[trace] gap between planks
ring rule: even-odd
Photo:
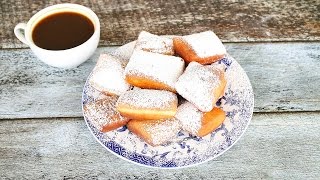
[[[58,117],[36,117],[32,118],[28,117],[22,118],[24,117],[14,118],[0,118],[0,122],[3,121],[8,121],[6,120],[15,121],[20,121],[37,120],[41,120],[45,119],[50,120],[57,120],[72,121],[77,120],[85,117],[81,116],[70,116],[66,117],[60,116]],[[253,112],[253,116],[260,115],[276,115],[274,114],[280,115],[284,115],[288,114],[289,115],[293,115],[298,114],[296,115],[307,113],[319,113],[320,116],[320,110],[316,110],[318,111],[289,111],[271,112]]]

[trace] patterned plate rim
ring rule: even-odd
[[[88,121],[84,113],[84,106],[83,101],[84,103],[85,88],[92,73],[92,70],[90,73],[83,87],[82,96],[82,114],[83,114],[86,125],[90,131],[90,132],[94,137],[103,147],[116,156],[128,162],[144,167],[156,169],[179,169],[193,167],[210,161],[218,157],[223,154],[236,144],[242,137],[246,131],[252,119],[253,113],[254,102],[254,98],[252,86],[249,78],[246,73],[240,65],[238,62],[240,68],[244,73],[244,78],[248,83],[248,89],[252,95],[252,105],[250,115],[248,116],[248,120],[243,130],[236,140],[226,148],[219,152],[219,154],[214,155],[207,159],[200,162],[197,162],[193,164],[184,165],[182,166],[168,167],[154,166],[142,164],[134,161],[118,154],[112,150],[110,149],[104,144],[99,139],[94,133],[92,129],[88,123]],[[113,52],[119,49],[124,47],[129,44],[134,42],[131,42],[119,47],[115,50]],[[236,59],[232,58],[229,54],[229,57],[234,60]]]

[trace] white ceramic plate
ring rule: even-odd
[[[111,132],[103,133],[98,130],[90,123],[90,119],[84,115],[85,122],[92,133],[99,143],[111,152],[121,158],[134,163],[148,167],[169,168],[178,168],[196,165],[213,159],[222,154],[236,143],[240,138],[247,128],[252,117],[254,101],[253,91],[249,80],[246,74],[239,64],[231,56],[227,56],[217,62],[225,68],[227,83],[227,87],[224,95],[216,104],[226,112],[227,117],[222,125],[212,133],[202,138],[192,136],[187,133],[181,131],[177,136],[178,141],[173,143],[156,147],[152,147],[130,132],[125,126]],[[105,97],[102,93],[91,87],[87,80],[83,90],[82,107],[87,103]],[[113,54],[121,58],[125,64],[129,59],[134,47],[134,41],[116,49]]]

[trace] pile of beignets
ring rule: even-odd
[[[184,36],[176,36],[172,38],[156,35],[142,31],[137,39],[134,50],[127,64],[125,64],[116,56],[108,54],[102,54],[99,59],[95,67],[89,80],[90,85],[107,95],[107,97],[85,104],[84,109],[85,115],[96,128],[103,132],[111,131],[127,124],[128,129],[149,144],[153,146],[161,145],[169,142],[176,137],[180,130],[186,131],[192,135],[202,137],[207,135],[219,127],[223,122],[226,117],[225,112],[216,106],[216,102],[224,93],[226,85],[224,70],[215,62],[223,58],[226,54],[226,50],[224,46],[217,36],[212,31],[208,31]]]

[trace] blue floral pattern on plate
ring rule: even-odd
[[[88,127],[99,143],[103,145],[109,151],[121,158],[137,164],[149,167],[168,168],[177,168],[193,166],[213,159],[220,155],[230,148],[242,135],[245,131],[252,117],[254,101],[253,91],[249,80],[246,74],[239,64],[230,56],[228,55],[216,63],[224,67],[226,73],[227,85],[224,96],[219,99],[216,105],[220,107],[226,112],[227,118],[220,127],[210,134],[202,138],[196,137],[182,131],[178,133],[173,142],[161,146],[153,147],[147,144],[142,140],[128,130],[126,125],[111,132],[103,133],[98,130],[91,124],[89,119],[84,114],[84,119]],[[104,97],[102,93],[94,89],[87,81],[83,90],[82,105]],[[117,49],[113,54],[124,60],[124,65],[133,51],[134,42],[131,42]]]

